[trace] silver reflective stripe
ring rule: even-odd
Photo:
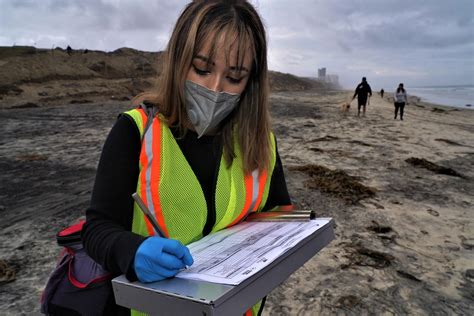
[[[148,163],[147,168],[145,175],[146,181],[146,195],[147,205],[152,214],[156,216],[155,212],[152,195],[151,190],[151,171],[153,159],[153,150],[152,146],[153,142],[153,128],[155,128],[158,126],[152,124],[148,129],[144,137],[145,149],[146,154]],[[149,118],[149,120],[153,120],[153,118]]]
[[[253,210],[254,210],[255,205],[258,197],[259,189],[259,174],[258,169],[256,169],[252,172],[253,184],[252,200],[249,210],[246,210],[247,213]]]

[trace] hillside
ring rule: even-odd
[[[0,47],[0,106],[6,107],[17,106],[25,106],[26,102],[39,106],[51,103],[85,102],[107,99],[115,99],[126,100],[141,92],[145,91],[153,87],[156,77],[161,71],[160,63],[162,56],[162,52],[146,52],[128,48],[121,48],[111,52],[84,50],[73,50],[69,52],[60,48],[52,49],[39,49],[27,46],[17,46],[13,47]],[[293,75],[270,71],[269,77],[272,91],[303,91],[315,89],[325,89],[329,88],[315,81],[305,78],[301,78]]]

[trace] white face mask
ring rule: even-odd
[[[221,121],[227,117],[238,104],[240,99],[240,94],[232,94],[225,92],[215,92],[186,79],[185,86],[185,90],[186,108],[189,119],[193,125],[197,133],[199,138],[217,126]]]

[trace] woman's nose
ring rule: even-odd
[[[218,75],[214,76],[210,80],[208,88],[213,91],[216,92],[222,92],[223,87],[222,86],[222,77]]]

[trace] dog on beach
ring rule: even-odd
[[[350,104],[349,102],[345,102],[340,105],[341,111],[343,113],[347,113],[350,109]]]

